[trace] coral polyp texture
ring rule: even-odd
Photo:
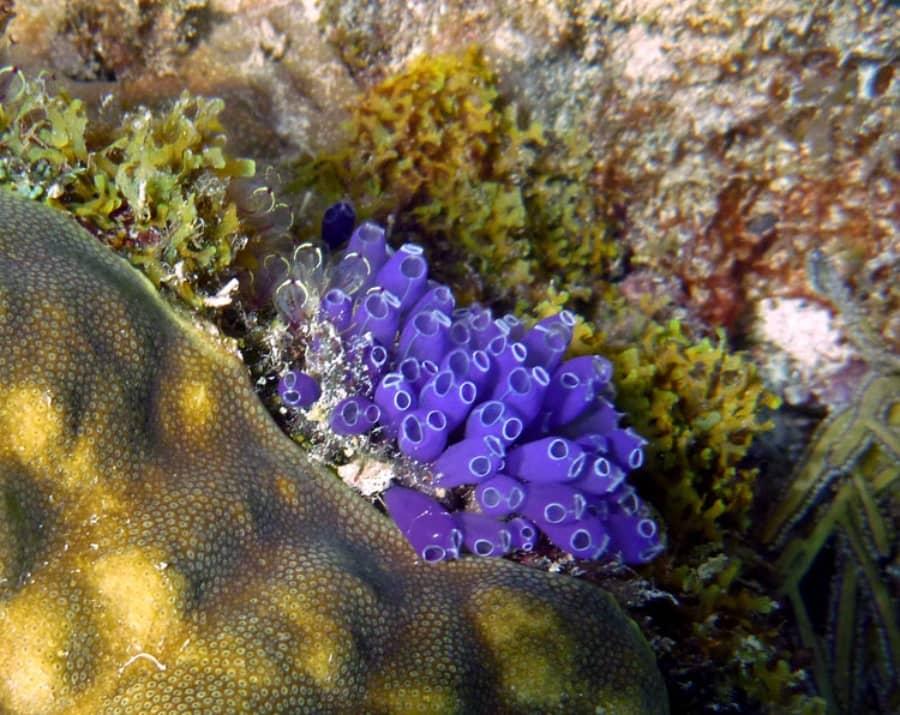
[[[177,317],[142,276],[62,213],[0,190],[0,695],[3,713],[336,712],[565,712],[666,713],[666,693],[649,647],[609,595],[589,584],[499,560],[470,558],[439,565],[422,564],[392,523],[332,475],[315,465],[276,426],[251,389],[245,368],[208,335]]]
[[[629,563],[646,563],[662,550],[658,527],[625,477],[643,464],[643,438],[619,424],[621,414],[612,406],[611,363],[596,354],[565,359],[577,320],[571,312],[561,310],[528,328],[512,313],[498,318],[480,304],[458,307],[449,286],[430,280],[423,248],[411,242],[391,250],[382,227],[366,221],[354,229],[352,208],[341,202],[324,213],[321,243],[300,244],[285,267],[286,277],[275,290],[275,302],[288,329],[297,333],[307,371],[289,370],[280,378],[278,393],[286,406],[297,409],[311,406],[320,395],[316,378],[326,380],[345,398],[325,407],[332,430],[344,436],[374,432],[374,439],[394,441],[402,454],[426,468],[413,485],[445,497],[450,489],[474,487],[474,509],[453,513],[432,497],[395,484],[383,495],[389,511],[418,554],[428,562],[458,557],[461,549],[484,556],[500,556],[517,549],[532,550],[541,532],[562,550],[584,560],[612,556]]]

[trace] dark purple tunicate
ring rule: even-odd
[[[332,288],[325,293],[320,302],[320,310],[322,317],[333,325],[338,332],[342,332],[348,328],[350,324],[352,316],[353,302],[351,297],[345,292],[338,288]]]
[[[591,455],[603,454],[604,456],[608,451],[608,442],[605,435],[597,433],[586,433],[575,436],[573,439]]]
[[[438,365],[434,362],[430,360],[423,360],[419,362],[419,378],[415,381],[414,386],[417,391],[421,392],[422,388],[438,374],[439,370]]]
[[[382,345],[375,343],[369,343],[363,349],[363,354],[362,361],[366,369],[369,379],[373,385],[378,383],[387,368],[389,357],[388,351]]]
[[[473,409],[467,417],[465,431],[465,437],[479,437],[492,436],[497,437],[506,446],[513,444],[521,436],[524,426],[523,422],[513,408],[498,400],[491,400],[483,402]]]
[[[567,485],[561,484],[540,484],[532,483],[529,487],[523,506],[520,512],[540,526],[541,530],[548,525],[575,522],[583,516],[587,505],[587,501],[581,492]]]
[[[598,388],[608,383],[612,376],[612,366],[609,360],[597,355],[585,355],[565,360],[554,373],[554,378],[559,374],[566,372],[573,373],[582,382],[591,384]]]
[[[463,537],[456,520],[446,509],[433,499],[415,490],[395,485],[385,491],[383,497],[389,513],[419,557],[426,562],[431,563],[458,558]]]
[[[607,433],[610,454],[623,468],[631,470],[640,468],[643,464],[643,447],[647,442],[630,428],[622,429],[617,427]]]
[[[387,260],[387,247],[385,231],[382,227],[372,222],[367,221],[361,224],[353,231],[346,252],[357,254],[365,258],[369,265],[373,277]]]
[[[511,548],[515,550],[521,550],[527,552],[533,551],[538,539],[538,530],[532,522],[523,517],[516,517],[505,523],[511,534]]]
[[[537,366],[532,368],[517,367],[508,375],[504,381],[497,384],[491,396],[492,400],[499,400],[512,407],[522,419],[526,427],[538,416],[549,381],[549,377],[543,367]]]
[[[362,336],[369,332],[379,343],[387,346],[392,345],[400,321],[400,305],[398,299],[388,291],[373,288],[360,302],[355,309],[352,322],[352,327],[355,335]]]
[[[542,439],[512,447],[507,453],[506,468],[508,473],[528,482],[545,483],[555,483],[571,481],[579,477],[584,468],[586,455],[582,447],[573,441],[558,437],[547,437]]]
[[[453,320],[450,327],[449,336],[450,343],[456,347],[470,349],[472,344],[472,334],[467,322],[459,320]]]
[[[345,243],[350,238],[356,219],[355,211],[350,203],[342,201],[330,206],[324,213],[321,228],[321,238],[330,249],[335,250]]]
[[[567,331],[564,325],[558,322],[548,325],[537,324],[521,339],[527,350],[527,366],[540,366],[549,372],[555,371],[562,361],[571,339],[571,330]]]
[[[377,285],[390,292],[397,297],[401,314],[407,312],[422,297],[426,290],[428,269],[421,246],[408,243],[400,247],[384,264],[376,274],[375,281]]]
[[[463,423],[470,411],[477,395],[475,384],[469,381],[457,382],[450,371],[440,371],[429,381],[422,388],[419,395],[420,404],[424,407],[430,409],[439,409],[446,414],[450,432]]]
[[[401,330],[398,346],[398,354],[400,358],[412,357],[422,360],[429,360],[438,364],[447,351],[450,320],[445,314],[435,310],[427,310],[413,315],[406,321]]]
[[[502,445],[495,437],[465,439],[449,446],[435,461],[432,468],[436,485],[449,488],[469,484],[476,484],[496,474],[501,465],[504,454]]]
[[[496,474],[478,485],[475,490],[475,498],[484,514],[494,517],[502,517],[512,514],[518,510],[524,502],[527,490],[526,485],[514,478],[504,474]]]
[[[544,398],[543,408],[548,414],[548,418],[544,424],[547,430],[551,430],[568,423],[585,413],[587,409],[593,405],[596,394],[596,388],[591,382],[582,380],[576,373],[558,370],[552,377]]]
[[[421,312],[436,310],[451,318],[455,305],[455,298],[452,292],[448,286],[429,281],[428,287],[425,293],[409,311],[409,315],[415,315]]]
[[[442,411],[418,409],[404,415],[401,421],[397,438],[398,446],[403,453],[412,458],[422,462],[430,462],[436,459],[446,449],[448,432],[446,418]]]
[[[415,392],[415,385],[421,378],[421,366],[420,361],[413,357],[402,359],[397,365],[395,371],[400,373],[406,381],[412,385]]]
[[[418,400],[412,385],[398,372],[389,372],[384,375],[376,387],[374,395],[374,401],[381,411],[380,423],[391,433],[395,432],[403,416],[418,407]]]
[[[510,313],[507,313],[500,318],[506,325],[509,331],[507,335],[511,341],[521,341],[525,334],[526,330],[524,325],[518,317]]]
[[[588,460],[587,466],[571,485],[576,488],[592,494],[602,495],[612,492],[625,480],[626,474],[619,466],[601,455],[596,455]]]
[[[608,498],[616,513],[624,513],[630,515],[636,515],[641,512],[643,505],[633,486],[623,481],[609,493]]]
[[[317,380],[306,373],[295,370],[289,370],[279,379],[277,390],[283,404],[294,409],[304,409],[310,406],[318,400],[321,394],[321,388]]]
[[[552,524],[542,524],[541,528],[556,546],[578,558],[588,560],[596,560],[606,553],[610,545],[611,540],[603,521],[598,517],[591,515],[587,515],[575,522]]]
[[[510,341],[505,335],[498,335],[491,340],[484,349],[491,361],[491,374],[495,384],[495,391],[501,387],[510,373],[517,368],[524,368],[527,356],[527,349],[522,343]]]
[[[561,432],[569,436],[576,437],[581,434],[591,433],[606,434],[617,428],[618,422],[623,413],[617,411],[609,401],[602,397],[598,397],[590,408],[577,419],[561,428]]]
[[[354,395],[341,400],[334,408],[329,420],[330,427],[335,433],[344,436],[351,436],[365,434],[375,427],[380,418],[380,408],[371,401],[364,397],[358,395]]]
[[[642,564],[651,561],[662,549],[657,526],[653,520],[639,515],[619,514],[612,514],[607,519],[606,526],[611,538],[611,551],[619,553],[624,563],[629,564]]]
[[[479,556],[492,557],[502,556],[510,551],[512,542],[511,533],[504,523],[485,515],[467,512],[461,512],[456,515],[458,523],[463,534],[463,543],[467,550]]]

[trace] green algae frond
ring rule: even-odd
[[[530,288],[556,277],[581,297],[588,296],[591,279],[607,270],[617,250],[609,239],[605,203],[594,187],[597,168],[587,147],[574,130],[560,136],[529,120],[500,94],[498,79],[479,50],[474,47],[462,54],[417,57],[404,69],[368,90],[351,108],[346,144],[339,152],[302,166],[297,186],[314,186],[333,196],[349,195],[362,216],[385,220],[390,214],[395,230],[424,234],[424,239],[462,259],[459,266],[471,263],[484,281],[502,294],[526,297]]]
[[[230,158],[224,148],[226,137],[219,119],[223,101],[182,94],[166,111],[156,113],[141,108],[110,120],[90,117],[83,101],[50,89],[46,76],[30,79],[8,67],[0,72],[2,99],[0,106],[0,184],[73,213],[87,228],[139,265],[157,286],[165,285],[194,308],[203,304],[202,293],[214,276],[232,263],[234,252],[243,240],[236,205],[225,196],[231,179],[254,175],[253,161]]]

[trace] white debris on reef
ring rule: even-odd
[[[843,370],[854,357],[855,352],[836,325],[829,309],[804,299],[790,298],[774,298],[761,301],[758,306],[753,334],[759,345],[757,353],[767,380],[772,387],[781,393],[789,404],[798,405],[809,401],[817,391],[815,386],[823,384]]]
[[[367,456],[359,456],[358,458],[337,468],[338,474],[343,481],[366,496],[370,497],[382,492],[387,488],[395,474],[394,470],[390,464]]]

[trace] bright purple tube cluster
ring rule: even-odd
[[[329,322],[339,334],[345,354],[363,364],[368,380],[354,385],[355,393],[338,403],[329,417],[332,430],[343,435],[359,435],[378,428],[408,457],[430,466],[434,488],[472,487],[478,511],[450,512],[436,499],[411,488],[393,485],[383,495],[389,512],[419,556],[428,562],[456,558],[462,549],[481,556],[500,556],[517,549],[532,551],[541,532],[559,548],[582,560],[614,555],[629,564],[646,563],[663,550],[657,526],[625,477],[642,464],[644,440],[630,429],[618,426],[620,415],[612,405],[611,364],[599,355],[565,359],[576,320],[564,310],[528,328],[512,314],[498,318],[479,304],[457,309],[451,289],[428,278],[428,266],[421,247],[411,242],[391,251],[382,228],[368,221],[351,230],[344,249],[331,256],[327,276],[318,270],[324,259],[298,249],[300,264],[276,294],[276,305],[289,326],[311,318]],[[306,374],[289,370],[278,385],[284,404],[304,408],[315,393]],[[335,233],[347,234],[346,210],[322,229],[335,249]]]

